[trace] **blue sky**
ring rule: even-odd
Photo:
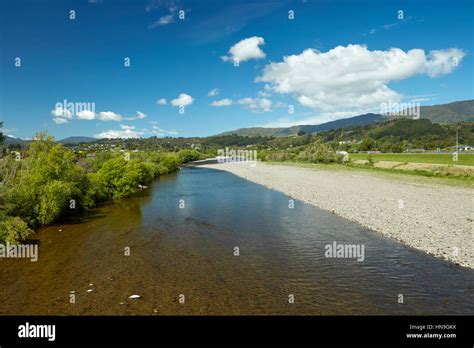
[[[30,139],[38,130],[47,130],[58,139],[76,135],[104,137],[205,136],[243,127],[260,126],[287,126],[297,124],[314,124],[371,111],[379,112],[381,103],[419,102],[423,106],[473,98],[473,1],[294,1],[274,0],[244,1],[128,0],[62,1],[4,0],[0,5],[0,120],[4,121],[5,134]],[[65,100],[71,103],[88,103],[95,108],[90,113],[57,108]],[[70,10],[75,11],[75,19],[70,19]],[[125,66],[125,57],[130,58],[130,66]],[[294,19],[289,19],[289,11],[294,11]]]

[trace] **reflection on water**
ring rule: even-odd
[[[294,209],[288,209],[288,196],[241,179],[231,174],[202,168],[186,168],[179,173],[161,177],[149,190],[127,199],[95,209],[81,221],[42,229],[36,236],[39,243],[39,261],[0,259],[0,314],[293,314],[474,314],[474,271],[449,264],[385,238],[356,224],[297,201]],[[365,262],[358,262],[354,259],[329,259],[324,257],[324,246],[333,242],[365,245]],[[76,304],[69,303],[70,291],[75,291]],[[127,299],[132,294],[142,295],[140,300]],[[289,304],[289,294],[294,294],[295,304]],[[240,256],[234,256],[234,247],[239,247]],[[184,294],[185,304],[179,302],[179,294]],[[123,255],[126,247],[130,248],[130,256]],[[398,303],[399,295],[403,295],[404,304]]]

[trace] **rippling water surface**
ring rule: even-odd
[[[224,172],[201,168],[185,168],[178,173],[159,178],[152,187],[139,195],[97,208],[80,221],[41,229],[35,237],[39,247],[39,261],[0,258],[0,314],[210,314],[474,314],[474,271],[454,266],[388,239],[359,225],[298,201],[293,209],[288,209],[289,197]],[[325,245],[333,242],[365,245],[365,261],[360,263],[353,259],[329,259],[324,257]],[[76,304],[69,303],[70,291],[75,291]],[[127,299],[131,294],[140,294],[140,300]],[[294,294],[295,304],[290,304],[287,297]],[[234,247],[240,248],[240,256],[234,256]],[[130,247],[130,256],[123,255],[126,247]],[[184,294],[185,304],[178,301],[180,294]],[[401,293],[404,304],[397,303]],[[181,199],[185,209],[179,209]]]

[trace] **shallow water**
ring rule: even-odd
[[[225,172],[201,168],[185,168],[178,173],[161,177],[152,187],[136,196],[96,208],[81,221],[41,229],[34,237],[39,244],[39,261],[34,263],[24,259],[0,259],[0,314],[81,314],[85,315],[174,314],[453,314],[474,314],[474,271],[450,264],[386,238],[359,225],[298,201],[293,209],[288,209],[289,197]],[[365,261],[359,262],[353,258],[325,258],[325,245],[334,243],[365,245]],[[127,299],[131,294],[140,294],[141,300]],[[70,291],[75,291],[75,304],[70,303]],[[239,247],[240,256],[234,256],[234,247]],[[185,303],[179,303],[179,294],[184,294]],[[289,294],[294,295],[295,303],[289,303]],[[126,247],[130,248],[130,256],[123,255]],[[184,208],[179,208],[180,200],[184,200]],[[404,303],[398,302],[401,293]]]

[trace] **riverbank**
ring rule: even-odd
[[[209,164],[203,167],[227,171],[246,179],[284,193],[291,197],[324,209],[376,231],[384,235],[435,256],[469,268],[474,268],[473,211],[474,190],[466,187],[454,187],[406,179],[392,179],[374,173],[334,171],[283,165],[264,164],[259,162],[256,166],[240,163]]]
[[[202,168],[184,168],[178,172],[161,176],[146,189],[122,199],[103,203],[90,210],[81,218],[42,228],[35,233],[29,243],[38,246],[36,263],[29,258],[1,258],[0,277],[0,315],[361,315],[474,315],[472,287],[474,276],[472,269],[460,267],[410,248],[331,213],[297,201],[295,209],[288,209],[288,196],[226,172]],[[363,262],[353,258],[326,257],[326,246],[335,242],[364,246]],[[405,295],[406,304],[399,304],[399,294]],[[295,303],[289,303],[289,294],[295,294]],[[183,210],[178,205],[182,198],[186,204]],[[137,294],[141,298],[129,298]]]

